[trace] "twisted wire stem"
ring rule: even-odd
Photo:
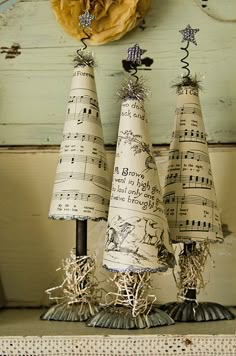
[[[210,245],[209,241],[205,241],[196,245],[196,243],[193,243],[191,251],[187,249],[187,254],[184,250],[180,252],[179,257],[179,267],[180,269],[178,273],[178,277],[174,276],[177,286],[179,290],[178,294],[178,298],[182,299],[187,300],[186,295],[188,290],[195,289],[198,295],[200,289],[204,288],[206,284],[204,280],[203,273],[206,263],[207,257],[210,256]]]
[[[136,80],[136,84],[139,80],[139,77],[136,75],[138,71],[136,66],[134,64],[132,69],[135,71],[130,75],[133,76]]]
[[[86,42],[84,41],[91,38],[91,37],[83,28],[83,31],[86,36],[86,37],[81,38],[81,42],[83,43],[84,47],[77,50],[77,54],[80,55],[80,52],[86,50],[87,46]]]
[[[189,62],[186,61],[187,57],[188,59],[189,53],[188,49],[189,45],[189,41],[186,46],[187,47],[181,47],[181,51],[182,50],[186,52],[186,56],[184,57],[180,60],[183,64],[182,69],[185,69],[187,72],[187,74],[182,78],[186,79],[190,79],[190,75]]]

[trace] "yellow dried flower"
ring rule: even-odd
[[[97,18],[92,22],[92,30],[86,28],[86,32],[91,36],[90,40],[87,40],[86,43],[91,44],[98,45],[120,39],[125,34],[133,29],[144,17],[150,5],[151,0],[73,0],[51,0],[51,4],[57,20],[62,26],[67,33],[79,40],[84,37],[83,29],[79,24],[79,16],[83,14],[86,11],[88,11]]]

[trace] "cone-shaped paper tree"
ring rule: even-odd
[[[169,238],[169,231],[162,201],[156,165],[149,138],[148,124],[144,109],[145,90],[137,77],[128,79],[120,91],[122,102],[119,128],[112,186],[112,191],[109,210],[103,265],[107,269],[113,272],[112,280],[116,290],[107,294],[104,309],[91,319],[88,325],[115,328],[141,328],[153,326],[159,326],[173,323],[172,319],[152,305],[157,297],[148,294],[151,272],[166,271],[168,267],[173,267],[175,260]],[[128,50],[131,51],[140,49],[137,45]]]
[[[87,52],[79,50],[75,59],[76,65],[74,70],[60,151],[58,161],[49,215],[52,219],[76,220],[76,248],[69,258],[64,261],[63,266],[65,278],[62,284],[47,291],[52,299],[57,300],[57,304],[52,306],[41,318],[48,320],[58,320],[81,321],[85,320],[98,311],[97,304],[96,284],[94,276],[95,262],[94,258],[87,255],[87,220],[107,219],[110,191],[110,187],[108,178],[106,157],[95,82],[93,57]],[[53,295],[62,292],[58,297]],[[88,21],[84,24],[88,27]]]
[[[183,67],[189,72],[177,86],[177,103],[175,117],[175,124],[169,151],[168,169],[165,181],[164,194],[164,201],[171,234],[171,238],[174,243],[183,243],[184,247],[179,256],[179,277],[177,281],[181,303],[169,303],[161,307],[166,311],[177,321],[203,321],[223,319],[231,319],[232,315],[226,308],[216,303],[199,303],[196,299],[196,292],[205,285],[202,275],[211,242],[222,242],[223,238],[219,214],[217,207],[216,197],[205,132],[198,92],[199,86],[197,81],[190,77],[190,72],[185,58],[181,61],[187,65]],[[199,29],[193,29],[188,25],[184,30],[180,31],[184,36],[183,40],[187,42],[186,52],[190,41],[196,44],[194,35]]]

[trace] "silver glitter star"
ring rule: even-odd
[[[127,60],[134,63],[134,64],[141,65],[142,61],[141,58],[142,54],[146,52],[146,50],[145,49],[141,49],[138,44],[135,44],[133,47],[129,48],[128,49],[128,55]]]
[[[183,36],[182,42],[188,41],[186,42],[191,42],[196,45],[197,45],[197,43],[195,39],[195,33],[196,33],[200,30],[198,29],[192,29],[190,25],[186,25],[188,26],[184,29],[179,31]]]
[[[90,14],[88,10],[85,13],[79,16],[79,21],[80,25],[84,28],[89,27],[87,28],[91,28],[91,24],[92,20],[94,20],[96,17],[95,16]]]

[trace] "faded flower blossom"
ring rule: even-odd
[[[128,32],[132,30],[144,17],[150,5],[151,0],[79,0],[51,0],[51,4],[56,17],[56,19],[67,33],[79,40],[84,37],[83,29],[79,24],[78,18],[87,11],[97,18],[92,23],[91,29],[85,28],[86,32],[92,37],[86,41],[89,44],[99,45],[119,39]]]

